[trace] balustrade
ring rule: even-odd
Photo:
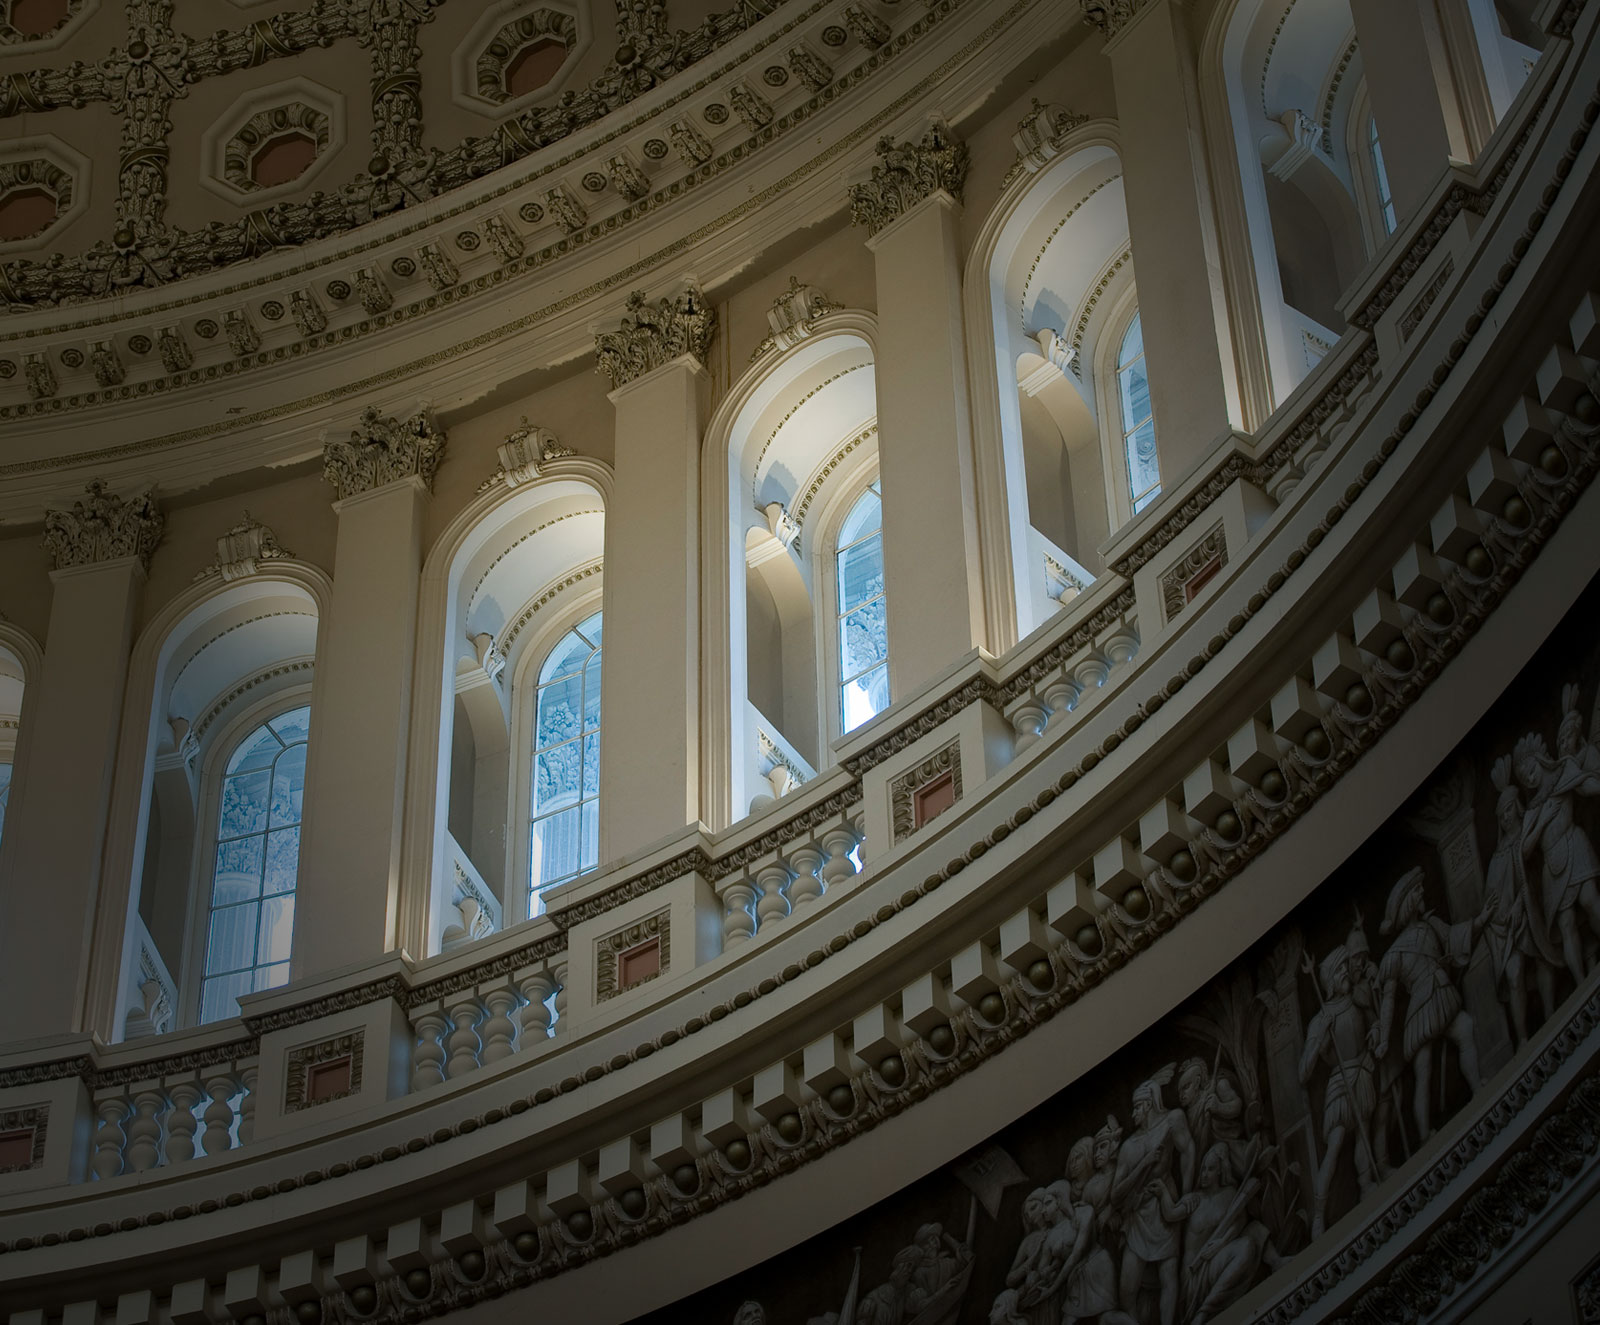
[[[221,1064],[128,1085],[103,1087],[95,1092],[93,1106],[97,1125],[92,1140],[91,1172],[100,1180],[187,1163],[199,1155],[214,1156],[247,1144],[252,1137],[257,1066],[251,1062]]]
[[[1053,735],[1071,726],[1066,716],[1082,713],[1106,691],[1119,669],[1123,669],[1138,656],[1140,641],[1137,619],[1131,614],[1061,661],[1059,665],[1027,683],[1005,709],[1016,736],[1016,753],[1020,754],[1041,738],[1048,729]]]
[[[853,854],[864,839],[859,820],[847,817],[782,848],[719,882],[716,888],[723,907],[723,949],[734,947],[789,919],[799,909],[820,901],[829,888],[835,887],[859,871]]]

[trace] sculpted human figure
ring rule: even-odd
[[[1555,1007],[1553,952],[1548,960],[1537,942],[1530,916],[1530,891],[1524,862],[1523,837],[1524,812],[1517,786],[1512,781],[1511,757],[1502,757],[1494,764],[1491,775],[1497,790],[1496,814],[1498,841],[1486,868],[1483,939],[1487,944],[1498,979],[1504,986],[1513,1029],[1518,1045],[1527,1040],[1527,971],[1533,969],[1547,1019]]]
[[[1413,1111],[1419,1142],[1431,1135],[1430,1097],[1435,1048],[1446,1039],[1458,1049],[1460,1072],[1472,1092],[1481,1085],[1473,1023],[1446,966],[1464,966],[1483,916],[1452,926],[1429,910],[1423,893],[1423,870],[1413,867],[1397,881],[1389,897],[1381,933],[1397,935],[1378,966],[1381,992],[1376,1053],[1380,1059],[1387,1055],[1397,999],[1402,989],[1407,1000],[1402,1023],[1401,1056],[1413,1069]]]
[[[1204,1152],[1215,1141],[1227,1141],[1234,1164],[1239,1163],[1246,1148],[1243,1122],[1244,1102],[1233,1082],[1220,1069],[1212,1070],[1201,1058],[1195,1057],[1184,1061],[1179,1070],[1177,1084],[1178,1101],[1184,1111],[1198,1152]]]
[[[1093,1139],[1083,1138],[1073,1148],[1082,1163],[1079,1147],[1088,1144],[1091,1173],[1080,1183],[1074,1178],[1074,1187],[1079,1201],[1090,1206],[1095,1211],[1095,1228],[1097,1240],[1108,1247],[1121,1224],[1110,1196],[1123,1134],[1121,1126],[1114,1117],[1108,1115],[1105,1125],[1096,1133]],[[1069,1175],[1074,1160],[1069,1154]]]
[[[894,1257],[889,1280],[875,1288],[861,1298],[856,1311],[856,1325],[899,1325],[909,1316],[908,1305],[913,1277],[921,1261],[921,1253],[915,1246],[901,1249]]]
[[[1078,1230],[1063,1216],[1057,1196],[1049,1189],[1037,1188],[1025,1198],[1022,1215],[1025,1231],[1006,1279],[1006,1288],[997,1298],[990,1312],[991,1325],[1058,1325],[1060,1317],[1059,1287],[1052,1291],[1059,1269],[1070,1259]]]
[[[940,1223],[935,1222],[922,1225],[917,1231],[913,1244],[919,1255],[909,1292],[908,1309],[913,1314],[919,1310],[948,1283],[958,1276],[971,1255],[968,1248],[945,1231]]]
[[[1161,1325],[1174,1325],[1178,1302],[1179,1230],[1164,1219],[1154,1189],[1157,1185],[1171,1196],[1187,1194],[1193,1186],[1196,1154],[1185,1113],[1180,1109],[1167,1109],[1162,1106],[1161,1089],[1174,1077],[1175,1065],[1169,1064],[1134,1090],[1132,1105],[1134,1129],[1123,1142],[1118,1157],[1111,1195],[1113,1204],[1123,1213],[1126,1241],[1120,1273],[1120,1299],[1122,1310],[1135,1315],[1140,1284],[1146,1265],[1156,1266],[1159,1280],[1159,1316]],[[1173,1191],[1174,1169],[1179,1186]]]
[[[1151,1182],[1151,1192],[1165,1220],[1184,1227],[1183,1286],[1184,1315],[1190,1325],[1201,1325],[1245,1292],[1253,1284],[1271,1237],[1265,1226],[1249,1217],[1248,1210],[1260,1183],[1252,1177],[1242,1185],[1234,1185],[1228,1146],[1218,1142],[1202,1158],[1196,1191],[1174,1199],[1161,1182]]]
[[[752,1300],[746,1300],[738,1309],[731,1325],[767,1325],[767,1317],[762,1305]]]
[[[1600,796],[1600,772],[1591,766],[1593,750],[1582,738],[1581,721],[1574,706],[1576,694],[1569,686],[1569,706],[1562,720],[1558,746],[1564,753],[1559,760],[1551,759],[1539,734],[1530,733],[1519,740],[1514,750],[1515,771],[1529,802],[1523,828],[1523,854],[1529,859],[1536,848],[1542,857],[1542,881],[1537,893],[1538,916],[1530,913],[1536,943],[1551,956],[1558,937],[1561,956],[1575,982],[1581,983],[1588,969],[1576,914],[1581,907],[1595,936],[1600,936],[1600,857],[1574,817],[1574,798]]]
[[[1299,1080],[1309,1088],[1313,1076],[1324,1063],[1328,1068],[1324,1094],[1323,1121],[1324,1153],[1315,1178],[1312,1238],[1320,1237],[1324,1230],[1328,1193],[1346,1143],[1352,1140],[1356,1175],[1363,1196],[1378,1178],[1371,1140],[1372,1120],[1377,1101],[1372,1050],[1376,1035],[1370,1008],[1352,988],[1347,950],[1341,945],[1325,956],[1320,969],[1322,1004],[1310,1021],[1299,1066]]]

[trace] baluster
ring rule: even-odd
[[[483,1047],[480,1056],[481,1063],[487,1066],[510,1057],[515,1051],[516,1025],[509,1014],[518,1006],[519,996],[516,990],[508,984],[492,988],[483,996],[489,1012],[483,1024]]]
[[[793,849],[790,854],[788,863],[795,876],[788,889],[789,898],[795,909],[820,899],[826,889],[825,884],[818,872],[826,859],[826,854],[816,843],[808,842]]]
[[[1095,692],[1102,688],[1109,676],[1109,668],[1107,660],[1097,652],[1091,651],[1078,662],[1073,670],[1073,677],[1084,691]]]
[[[756,921],[754,911],[755,891],[747,882],[741,881],[729,885],[723,893],[724,912],[723,935],[725,949],[752,938],[756,931]]]
[[[454,1026],[447,1040],[448,1053],[446,1074],[452,1081],[478,1069],[481,1043],[476,1029],[482,1018],[482,1008],[475,993],[469,993],[450,1008],[449,1014]]]
[[[182,1078],[172,1082],[169,1088],[171,1110],[167,1118],[167,1139],[165,1154],[168,1164],[182,1163],[193,1159],[196,1153],[196,1136],[199,1126],[199,1120],[193,1110],[204,1096],[198,1081],[193,1078]]]
[[[568,996],[566,984],[568,972],[568,963],[564,960],[554,966],[553,971],[557,987],[554,1003],[556,1018],[552,1033],[556,1035],[562,1034],[567,1025],[566,1015]]]
[[[92,1168],[101,1180],[108,1180],[124,1172],[124,1149],[127,1137],[122,1125],[130,1113],[128,1102],[119,1094],[100,1099],[96,1106],[99,1125],[94,1139],[95,1151]]]
[[[1120,627],[1105,640],[1102,647],[1105,654],[1113,666],[1119,666],[1131,661],[1137,655],[1140,643],[1136,625],[1131,623]]]
[[[414,1052],[412,1092],[419,1092],[444,1082],[445,1051],[440,1042],[448,1024],[439,1007],[418,1010],[413,1023],[418,1042]]]
[[[850,855],[861,839],[855,827],[847,822],[833,828],[823,835],[822,844],[829,857],[821,869],[821,876],[828,887],[834,887],[857,872],[855,863],[850,859]]]
[[[243,1068],[240,1073],[240,1083],[244,1092],[239,1108],[239,1125],[237,1131],[238,1140],[241,1147],[249,1144],[253,1138],[254,1116],[257,1104],[256,1087],[259,1067],[252,1065]]]
[[[524,1050],[531,1049],[550,1037],[554,1015],[547,1003],[556,989],[556,981],[549,971],[538,971],[519,977],[520,993],[527,1001],[520,1011],[521,1032],[519,1047]]]
[[[1010,718],[1016,737],[1015,747],[1017,751],[1024,750],[1043,734],[1049,715],[1045,705],[1030,696],[1012,711]]]
[[[790,914],[791,905],[784,891],[791,879],[790,870],[781,860],[760,868],[756,877],[762,893],[756,905],[758,927],[779,922]]]
[[[1080,686],[1063,674],[1051,680],[1042,690],[1041,698],[1049,710],[1047,722],[1054,722],[1059,715],[1072,711],[1078,704],[1081,694]]]
[[[204,1129],[202,1140],[205,1155],[210,1156],[222,1153],[232,1148],[231,1130],[234,1122],[234,1112],[230,1101],[238,1089],[238,1082],[230,1075],[217,1075],[205,1081],[204,1088],[211,1101],[204,1111]]]
[[[129,1169],[134,1172],[144,1172],[156,1167],[161,1157],[162,1115],[168,1107],[167,1097],[156,1082],[136,1092],[133,1099],[134,1116],[126,1128],[127,1140],[125,1155]]]

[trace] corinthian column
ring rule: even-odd
[[[160,540],[164,521],[148,488],[125,501],[97,481],[88,486],[88,500],[46,514],[44,543],[53,563],[53,595],[44,664],[32,713],[33,730],[26,762],[13,775],[27,786],[27,815],[6,822],[7,837],[14,836],[11,876],[0,900],[0,1005],[28,1012],[7,1019],[4,1038],[30,1038],[82,1029],[89,949],[136,604],[151,553]]]
[[[402,797],[414,655],[422,520],[446,437],[424,411],[402,421],[368,408],[347,440],[334,438],[325,444],[324,477],[338,489],[334,586],[329,617],[320,624],[292,968],[297,979],[377,956],[396,945]]]
[[[945,125],[935,125],[916,142],[881,141],[870,181],[850,187],[853,221],[866,227],[875,261],[879,332],[875,363],[891,698],[906,697],[983,641],[984,626],[962,309],[958,221],[969,153]]]
[[[605,525],[605,651],[601,764],[600,854],[603,862],[631,854],[696,822],[699,816],[699,673],[698,660],[699,454],[710,392],[704,361],[715,327],[714,311],[692,286],[675,298],[649,303],[639,291],[630,296],[620,327],[597,336],[598,368],[613,384],[610,398],[615,408],[615,486]]]

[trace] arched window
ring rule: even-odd
[[[836,565],[841,728],[846,734],[884,710],[890,702],[887,662],[888,648],[881,521],[881,483],[875,479],[851,508],[840,529],[837,541]]]
[[[1121,414],[1122,444],[1128,480],[1131,511],[1136,515],[1160,495],[1160,476],[1148,379],[1145,362],[1140,313],[1136,311],[1119,347],[1116,375]]]
[[[1386,170],[1375,117],[1368,117],[1367,147],[1372,168],[1379,212],[1386,234],[1391,234],[1396,230],[1397,219],[1390,186]]]
[[[534,748],[529,916],[542,911],[544,891],[593,869],[598,865],[598,807],[601,709],[602,619],[598,611],[566,634],[551,651],[540,670],[536,700]]]
[[[204,969],[198,1020],[203,1023],[238,1014],[238,996],[287,983],[292,943],[310,708],[303,706],[284,713],[253,729],[233,750],[222,778]]]

